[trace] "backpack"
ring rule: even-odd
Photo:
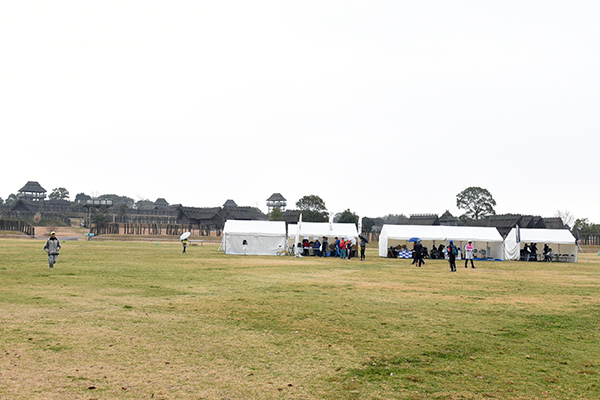
[[[457,248],[453,245],[451,246],[452,254],[456,256],[457,254],[458,256]]]

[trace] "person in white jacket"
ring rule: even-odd
[[[474,258],[474,247],[471,240],[469,240],[464,249],[465,263],[465,268],[468,268],[468,262],[470,259],[472,268],[475,268],[473,260]]]

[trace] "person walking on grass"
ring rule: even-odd
[[[465,253],[464,251],[465,259],[465,268],[468,268],[468,262],[470,259],[472,268],[475,268],[473,261],[474,257],[474,247],[471,240],[469,240],[467,244],[465,246]]]
[[[451,271],[452,272],[456,272],[456,262],[455,262],[458,251],[452,240],[451,239],[447,248],[447,252],[449,260],[449,264]]]
[[[360,247],[360,253],[361,257],[360,259],[361,261],[365,261],[365,254],[367,241],[366,238],[362,237],[361,236]]]
[[[58,256],[61,248],[60,241],[56,238],[56,234],[53,230],[50,236],[45,243],[44,248],[48,255],[49,269],[53,269],[54,265],[57,261]]]
[[[186,254],[186,250],[188,242],[188,239],[186,238],[181,241],[182,243],[183,249],[182,254]]]

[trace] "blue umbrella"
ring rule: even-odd
[[[416,242],[420,241],[420,239],[415,237],[411,238],[407,241],[410,242]]]

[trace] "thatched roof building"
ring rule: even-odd
[[[36,181],[29,181],[18,191],[17,198],[32,201],[38,201],[42,200],[46,198],[46,190]]]

